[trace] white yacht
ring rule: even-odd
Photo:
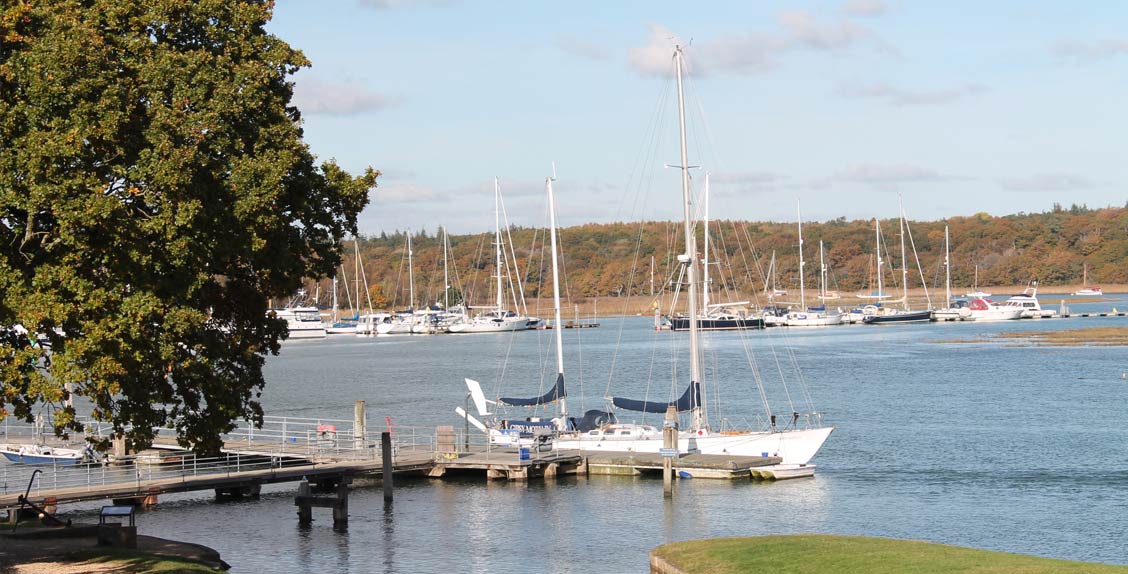
[[[1035,281],[1020,294],[1011,297],[1005,302],[1005,306],[1022,310],[1022,318],[1050,318],[1058,316],[1056,310],[1042,309],[1037,299],[1037,282]]]
[[[968,311],[968,316],[963,319],[968,320],[973,320],[979,322],[1014,320],[1022,318],[1024,314],[1025,308],[1021,307],[1006,305],[999,305],[989,299],[981,298],[973,298],[967,302],[966,307]],[[1051,316],[1056,312],[1050,311]],[[1037,305],[1036,298],[1033,304]]]
[[[311,306],[289,306],[281,309],[271,309],[267,313],[286,321],[289,332],[289,339],[326,338],[327,332],[317,307]]]

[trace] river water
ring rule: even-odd
[[[825,533],[906,538],[1068,559],[1128,564],[1128,398],[1128,350],[1122,347],[1032,347],[973,341],[995,332],[1128,325],[1125,317],[898,326],[851,326],[705,335],[707,396],[713,416],[737,425],[764,412],[749,364],[756,367],[778,413],[791,412],[779,380],[782,372],[798,408],[803,394],[793,364],[797,364],[816,407],[837,428],[814,461],[819,467],[815,478],[769,483],[693,479],[678,481],[673,501],[663,500],[661,479],[622,477],[564,478],[520,484],[473,479],[397,481],[394,504],[385,507],[379,486],[357,488],[351,495],[348,533],[333,532],[328,511],[316,512],[313,528],[299,529],[293,500],[295,485],[268,486],[259,500],[217,504],[208,493],[162,497],[159,508],[138,515],[140,533],[205,544],[220,551],[236,572],[645,572],[648,551],[656,545],[685,539],[789,533]],[[286,342],[280,356],[268,359],[264,406],[269,415],[351,419],[354,400],[367,400],[370,431],[392,416],[400,433],[410,426],[463,425],[452,409],[465,403],[464,376],[480,380],[490,396],[500,378],[502,394],[531,397],[548,387],[554,369],[550,331],[511,334],[360,338],[342,336],[320,341]],[[674,367],[685,373],[685,333],[653,332],[649,318],[604,319],[601,328],[565,331],[570,413],[603,406],[605,395],[669,397]],[[1104,303],[1073,305],[1074,312],[1128,307],[1128,299],[1109,296]]]

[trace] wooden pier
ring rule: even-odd
[[[752,471],[759,468],[780,464],[781,458],[775,457],[693,454],[685,454],[673,459],[673,470],[676,476],[686,478],[745,479],[753,477]],[[626,475],[657,474],[663,471],[663,457],[657,453],[611,452],[600,452],[587,455],[586,462],[589,475]]]

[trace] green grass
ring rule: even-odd
[[[94,563],[113,567],[114,574],[216,574],[224,571],[191,561],[182,559],[155,555],[135,550],[106,547],[95,550],[86,550],[70,553],[64,557],[67,562],[81,562]]]
[[[655,549],[654,553],[688,574],[732,574],[754,572],[777,574],[1090,574],[1128,573],[1128,566],[1076,562],[997,552],[924,542],[863,537],[821,535],[794,535],[701,540],[666,544]]]

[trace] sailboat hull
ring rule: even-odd
[[[884,324],[928,322],[931,320],[932,311],[927,311],[908,312],[886,315],[877,315],[867,316],[862,320],[866,324]]]
[[[764,322],[762,318],[747,317],[745,318],[732,318],[720,319],[702,318],[698,319],[698,330],[726,330],[759,329],[764,328]],[[684,331],[689,329],[689,317],[670,317],[669,321],[672,331]]]
[[[713,454],[743,456],[779,456],[782,464],[806,464],[816,455],[835,427],[827,427],[770,432],[722,433],[703,431],[699,434],[687,432],[679,433],[678,448],[680,453],[697,452],[704,454]],[[557,448],[590,451],[658,453],[663,446],[662,437],[613,440],[598,438],[587,439],[588,435],[579,435],[574,438],[562,437],[556,441]]]
[[[448,333],[488,333],[509,332],[529,329],[527,319],[520,318],[520,320],[504,321],[474,321],[450,325]]]

